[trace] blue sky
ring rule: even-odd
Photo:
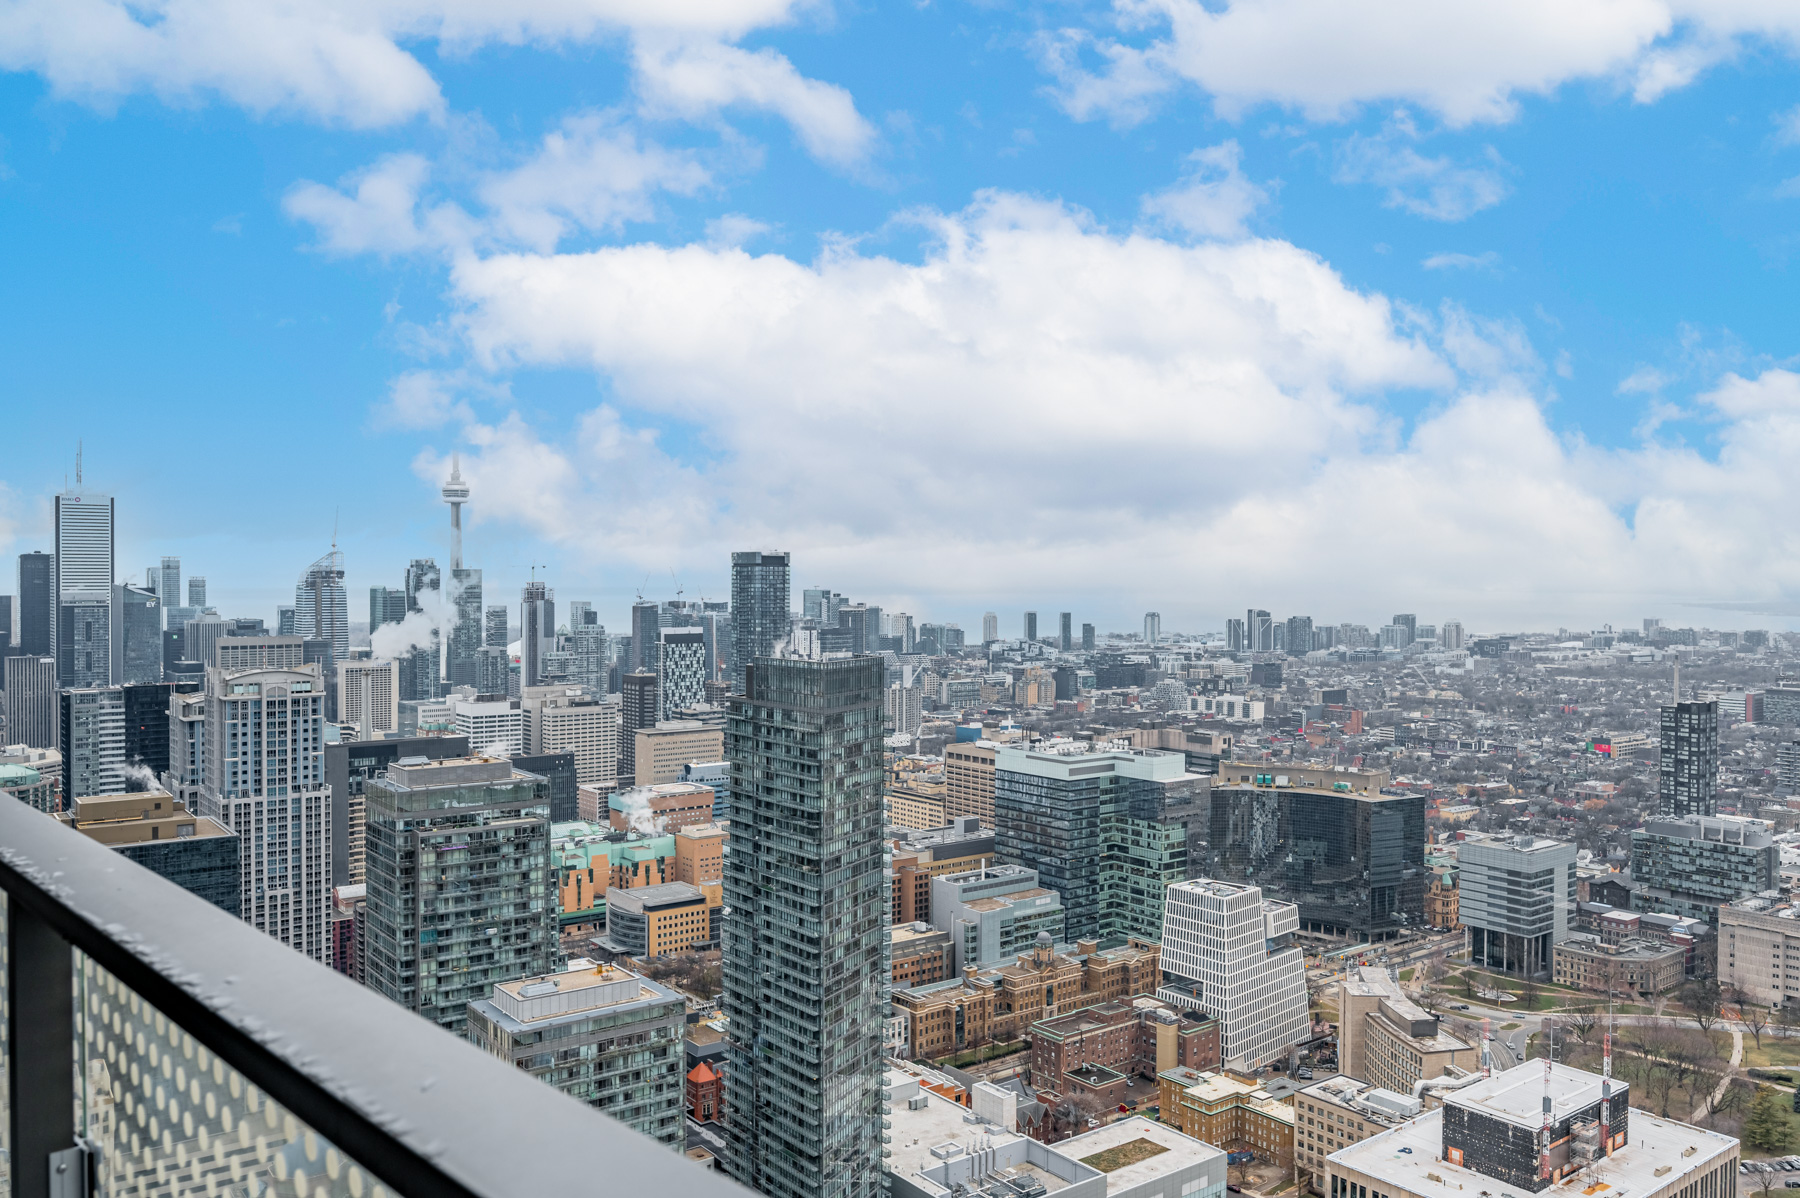
[[[454,451],[474,484],[467,557],[509,603],[532,568],[620,625],[633,592],[724,595],[730,548],[791,548],[797,587],[823,584],[928,620],[1064,610],[1122,630],[1156,607],[1170,628],[1211,628],[1248,604],[1373,625],[1399,609],[1491,628],[1666,620],[1746,627],[1788,620],[1706,604],[1778,608],[1800,597],[1792,520],[1800,419],[1792,277],[1800,196],[1800,16],[1789,5],[1635,0],[1455,6],[1398,0],[1119,0],[1114,4],[803,4],[772,0],[300,3],[17,1],[0,10],[0,360],[13,445],[0,494],[0,549],[45,546],[48,504],[84,441],[87,483],[119,496],[122,571],[178,552],[227,614],[268,614],[338,526],[355,595],[448,546],[435,480]]]

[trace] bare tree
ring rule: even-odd
[[[1529,1011],[1533,1010],[1539,993],[1538,983],[1534,976],[1528,972],[1523,975],[1521,980],[1520,1003],[1522,1009]]]
[[[1752,1002],[1749,993],[1734,983],[1720,988],[1723,1001],[1736,1009],[1738,1019],[1752,1032],[1757,1048],[1761,1048],[1761,1034],[1770,1024],[1770,1011]]]
[[[1721,1018],[1720,987],[1715,979],[1697,979],[1682,986],[1679,1000],[1701,1031],[1710,1034],[1711,1029]]]
[[[1591,1009],[1581,1009],[1565,1014],[1563,1023],[1575,1037],[1584,1043],[1589,1040],[1598,1025],[1597,1013]]]

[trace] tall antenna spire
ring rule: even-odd
[[[1614,1016],[1612,999],[1609,994],[1607,1027],[1603,1040],[1602,1100],[1600,1110],[1601,1137],[1600,1156],[1609,1156],[1611,1151],[1610,1114],[1612,1059],[1611,1051]]]
[[[450,505],[451,513],[452,542],[451,567],[453,572],[462,570],[462,534],[461,507],[469,499],[470,489],[460,476],[460,453],[453,453],[453,464],[450,478],[445,482],[441,490],[441,498]]]
[[[1680,658],[1679,653],[1672,654],[1674,664],[1673,675],[1673,703],[1677,704],[1681,703],[1680,678]]]
[[[1552,1019],[1546,1018],[1542,1021],[1544,1061],[1544,1089],[1542,1103],[1542,1124],[1540,1136],[1540,1179],[1547,1180],[1551,1177],[1550,1148],[1552,1129],[1552,1053],[1554,1045],[1554,1029]]]
[[[76,486],[78,490],[83,486],[83,445],[82,441],[78,439],[78,447],[76,463]]]

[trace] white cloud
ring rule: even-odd
[[[1244,235],[1246,220],[1268,199],[1267,191],[1249,180],[1240,169],[1241,149],[1234,139],[1196,151],[1187,157],[1191,167],[1176,186],[1144,198],[1143,209],[1147,215],[1199,237],[1226,238]]]
[[[486,208],[478,217],[449,202],[431,203],[425,193],[434,169],[421,155],[395,154],[344,177],[335,188],[307,180],[294,184],[283,201],[288,216],[314,226],[320,248],[333,253],[405,254],[424,251],[462,254],[479,247],[526,247],[549,252],[574,231],[617,232],[628,222],[653,218],[657,193],[692,194],[708,184],[711,175],[693,154],[641,141],[607,114],[589,113],[566,118],[528,159],[513,168],[479,173],[473,189]]]
[[[59,96],[106,107],[140,92],[185,105],[219,99],[257,113],[299,116],[353,128],[382,128],[421,117],[441,119],[447,108],[435,78],[407,46],[433,42],[441,54],[467,54],[495,44],[559,47],[623,37],[634,45],[642,92],[671,115],[704,116],[731,105],[764,108],[788,120],[810,152],[837,165],[859,163],[875,138],[843,88],[805,78],[774,50],[746,51],[729,43],[752,31],[789,22],[806,0],[469,0],[12,0],[0,5],[0,70],[38,72]]]
[[[1772,118],[1776,126],[1776,140],[1783,144],[1800,144],[1800,106],[1775,114]]]
[[[1496,251],[1485,251],[1478,254],[1471,254],[1459,252],[1442,252],[1428,256],[1421,263],[1422,267],[1429,270],[1491,270],[1497,268],[1502,258]]]
[[[1789,464],[1800,450],[1800,374],[1726,375],[1698,404],[1716,429],[1717,456],[1651,442],[1608,450],[1553,431],[1539,387],[1546,372],[1521,326],[1446,307],[1434,317],[1398,311],[1380,296],[1353,291],[1319,258],[1277,240],[1171,242],[1143,234],[1117,235],[1062,206],[990,193],[962,213],[930,217],[940,243],[915,264],[864,254],[840,243],[809,264],[726,246],[641,244],[559,255],[520,253],[460,258],[451,275],[461,337],[483,370],[591,368],[611,397],[567,430],[514,417],[465,422],[464,473],[478,480],[484,516],[526,529],[605,569],[695,568],[748,543],[793,549],[810,577],[865,594],[907,585],[938,611],[1053,590],[1071,601],[1115,605],[1120,587],[1157,602],[1171,621],[1238,606],[1246,596],[1325,619],[1358,619],[1400,600],[1464,621],[1615,620],[1640,615],[1643,604],[1800,594],[1800,542],[1781,516],[1800,496]],[[1437,400],[1406,432],[1389,414],[1389,396],[1422,390]],[[930,546],[929,580],[898,581],[893,567]],[[699,430],[703,450],[663,443],[656,429]],[[421,478],[439,478],[442,462],[422,456]]]
[[[649,115],[671,115],[693,120],[739,104],[770,111],[788,121],[810,155],[841,166],[858,165],[867,155],[875,142],[875,129],[857,112],[851,96],[844,88],[803,77],[788,59],[768,47],[754,52],[720,42],[644,37],[639,39],[634,56],[638,89]]]
[[[1574,81],[1610,81],[1645,103],[1692,81],[1702,70],[1732,56],[1743,39],[1763,39],[1792,54],[1800,45],[1800,8],[1773,0],[1516,0],[1507,4],[1449,4],[1431,0],[1179,0],[1113,0],[1120,37],[1095,40],[1080,31],[1062,31],[1039,43],[1066,109],[1080,118],[1103,114],[1128,123],[1150,111],[1158,95],[1186,83],[1199,86],[1228,118],[1265,103],[1296,109],[1316,120],[1342,120],[1367,104],[1401,102],[1422,106],[1451,126],[1512,120],[1522,96],[1547,95]],[[1092,70],[1079,62],[1084,47],[1099,60]],[[1143,29],[1155,32],[1148,40],[1133,40]]]
[[[512,171],[489,175],[477,190],[490,211],[494,237],[541,250],[551,250],[574,229],[617,231],[628,221],[645,221],[654,215],[652,196],[660,190],[690,196],[710,182],[709,172],[690,154],[643,142],[604,114],[589,113],[565,119],[561,128],[548,135],[535,156]]]
[[[1419,135],[1402,113],[1377,136],[1354,134],[1339,144],[1333,178],[1340,183],[1366,183],[1385,188],[1384,204],[1427,218],[1448,222],[1457,222],[1501,201],[1509,190],[1494,165],[1498,158],[1491,153],[1489,166],[1462,166],[1445,157],[1426,157],[1412,146]]]

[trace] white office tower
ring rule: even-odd
[[[983,630],[982,637],[983,643],[990,643],[998,639],[998,621],[997,614],[993,612],[985,612],[982,618],[982,626]]]
[[[1152,611],[1145,614],[1143,639],[1147,644],[1155,645],[1161,641],[1161,613]]]
[[[1299,926],[1297,906],[1264,898],[1258,886],[1199,879],[1171,884],[1167,889],[1162,945],[1163,985],[1157,996],[1172,1004],[1205,1011],[1221,1021],[1221,1059],[1229,1068],[1254,1069],[1286,1053],[1288,1047],[1309,1038],[1309,1016],[1303,951],[1292,943]]]
[[[207,670],[201,813],[230,826],[240,837],[241,914],[244,920],[303,954],[321,961],[326,958],[328,920],[330,913],[331,804],[324,763],[325,692],[317,663],[296,668],[229,671],[214,667]]]
[[[1438,639],[1439,647],[1446,650],[1459,650],[1463,649],[1465,641],[1464,627],[1460,621],[1452,620],[1445,622],[1439,629]]]
[[[451,702],[452,720],[457,735],[467,736],[471,752],[481,755],[512,757],[521,755],[524,751],[523,725],[520,699],[486,698],[478,699],[456,698]]]
[[[916,684],[913,668],[907,665],[902,672],[902,679],[887,686],[884,704],[884,720],[889,735],[915,735],[922,724],[923,687]]]
[[[79,463],[76,490],[56,495],[54,503],[53,634],[58,680],[60,687],[96,687],[110,684],[112,591],[115,580],[114,547],[114,500],[108,495],[81,492]]]
[[[347,661],[340,666],[339,693],[339,726],[353,731],[353,740],[364,741],[378,739],[385,734],[399,731],[399,684],[397,663],[391,659]]]
[[[349,646],[348,605],[343,554],[335,548],[310,565],[297,582],[295,605],[295,631],[301,638],[326,640],[331,646],[334,665],[347,657]]]

